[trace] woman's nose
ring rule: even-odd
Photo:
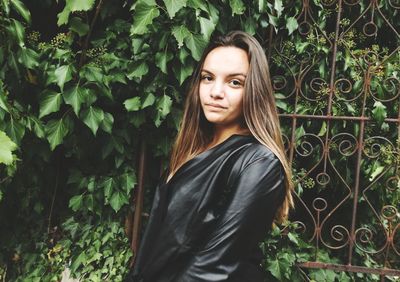
[[[216,81],[215,82],[212,87],[210,92],[210,96],[213,98],[222,98],[224,94],[224,90],[223,83]]]

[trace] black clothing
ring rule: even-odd
[[[214,147],[201,153],[184,164],[166,184],[164,179],[157,188],[149,221],[132,271],[124,281],[129,282],[215,282],[219,281],[240,282],[264,282],[264,272],[260,266],[262,255],[258,245],[263,240],[271,226],[277,208],[282,204],[285,194],[283,169],[279,160],[269,149],[262,145],[253,136],[233,135],[228,139]]]

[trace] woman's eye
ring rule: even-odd
[[[201,80],[210,81],[212,80],[212,77],[207,75],[205,75],[201,77]]]
[[[238,80],[232,80],[230,83],[234,86],[236,86],[237,87],[242,85],[242,82]]]

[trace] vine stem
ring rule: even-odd
[[[59,183],[60,165],[59,156],[57,156],[58,163],[57,168],[56,180],[53,194],[52,198],[51,207],[50,205],[50,210],[48,218],[48,222],[47,233],[50,234],[51,223],[53,212],[54,205],[56,196],[57,194]]]
[[[97,6],[96,5],[96,10],[94,16],[90,25],[90,27],[83,46],[82,53],[80,58],[79,67],[80,68],[82,67],[86,59],[86,53],[88,48],[91,35],[93,31],[94,26],[98,17],[101,7],[103,3],[103,0],[99,0],[99,2]]]
[[[3,282],[7,281],[6,280],[7,272],[7,266],[5,266],[3,280],[2,278]]]
[[[8,176],[0,180],[0,184],[1,184],[12,177]]]

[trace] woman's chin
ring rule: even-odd
[[[216,117],[208,117],[206,116],[207,121],[214,124],[218,125],[219,124],[224,124],[224,119]]]

